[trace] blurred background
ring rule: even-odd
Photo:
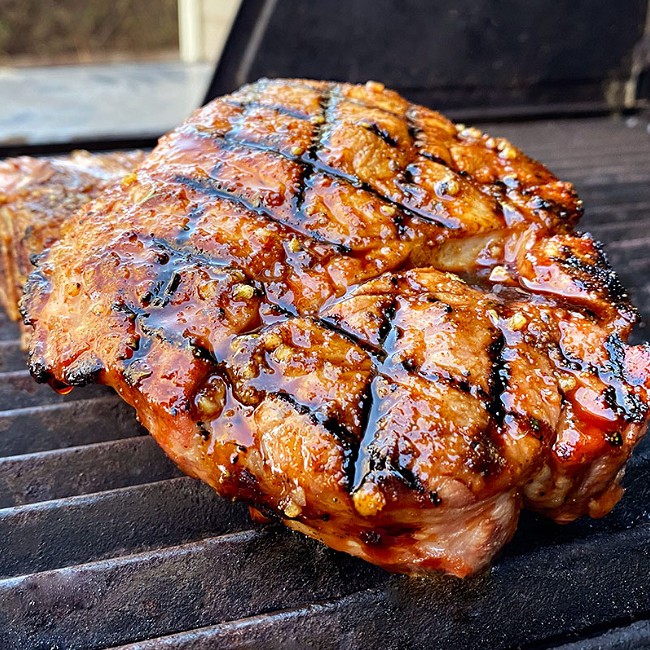
[[[70,141],[120,135],[158,135],[175,125],[200,104],[241,0],[87,0],[0,0],[0,144]]]
[[[264,76],[298,76],[356,82],[377,79],[414,101],[444,110],[452,118],[475,122],[548,116],[634,114],[646,108],[648,94],[648,58],[647,0],[555,0],[551,3],[510,0],[324,0],[146,0],[0,0],[0,146],[153,138],[175,126],[206,99],[231,91],[243,83]]]

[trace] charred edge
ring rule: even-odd
[[[502,425],[506,414],[504,408],[502,397],[503,393],[507,390],[509,379],[509,373],[506,362],[503,357],[503,352],[505,345],[505,337],[501,331],[488,348],[488,352],[492,361],[489,384],[490,388],[490,397],[487,407],[488,412],[495,418],[497,424]]]
[[[579,274],[579,280],[585,285],[587,289],[599,293],[603,292],[612,303],[632,316],[636,316],[636,310],[629,302],[629,295],[615,272],[612,268],[600,242],[593,241],[596,252],[596,258],[593,263],[584,260],[574,253],[568,245],[561,248],[562,256],[552,259],[565,268],[575,271]]]
[[[571,189],[570,194],[575,203],[573,210],[567,210],[563,204],[548,198],[541,197],[536,193],[540,190],[540,186],[530,186],[522,188],[522,193],[526,196],[531,197],[532,204],[531,207],[536,210],[543,210],[556,215],[564,222],[562,226],[567,227],[578,222],[584,213],[584,206],[580,200],[574,188]],[[525,156],[529,160],[533,160],[527,156]]]
[[[256,509],[265,517],[273,522],[279,523],[283,521],[283,519],[277,512],[267,505],[256,501],[251,504],[251,508],[252,507]]]
[[[100,373],[104,370],[104,366],[98,358],[94,357],[93,358],[85,359],[80,362],[75,362],[64,371],[64,382],[71,386],[81,387],[96,382]]]
[[[18,310],[23,322],[27,326],[33,326],[37,319],[31,317],[30,312],[34,300],[51,292],[51,283],[38,268],[29,275],[23,287],[23,292],[18,303]]]
[[[30,357],[29,366],[30,374],[37,383],[43,384],[48,382],[53,379],[53,375],[44,362],[40,360],[35,361]]]

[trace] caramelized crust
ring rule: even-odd
[[[213,486],[222,496],[247,500],[260,513],[395,572],[422,573],[436,568],[462,577],[485,566],[513,533],[522,503],[563,522],[584,514],[604,515],[620,497],[619,472],[647,424],[649,348],[624,345],[636,316],[597,243],[571,232],[582,210],[573,189],[505,141],[452,124],[438,113],[413,105],[374,82],[361,86],[297,80],[262,81],[209,104],[164,138],[133,174],[111,187],[64,224],[61,239],[40,259],[21,304],[26,322],[34,328],[30,364],[35,378],[60,390],[94,381],[114,386],[181,469]]]

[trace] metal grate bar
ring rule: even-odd
[[[190,478],[185,477],[108,491],[97,494],[80,496],[0,510],[0,576],[16,576],[93,561],[101,558],[121,556],[171,544],[177,544],[211,535],[250,528],[250,520],[243,505],[234,506],[219,497],[208,487]]]
[[[491,572],[469,581],[441,577],[424,581],[355,570],[356,560],[334,561],[324,552],[316,554],[310,542],[288,535],[252,532],[193,544],[190,551],[182,548],[21,579],[0,583],[7,626],[11,630],[12,612],[20,614],[27,598],[33,605],[26,632],[35,636],[6,636],[6,640],[19,645],[26,637],[39,642],[39,619],[45,616],[54,623],[46,638],[97,647],[96,638],[115,644],[161,635],[159,630],[191,629],[212,623],[221,647],[278,647],[289,638],[298,646],[331,647],[332,627],[339,632],[336,638],[344,648],[346,634],[359,647],[405,647],[405,628],[411,647],[475,648],[477,639],[489,639],[489,647],[495,650],[576,633],[576,618],[582,630],[607,623],[630,622],[634,613],[650,614],[646,583],[636,578],[650,571],[650,550],[645,547],[650,528],[649,522],[638,528],[566,546],[545,548],[524,556],[503,559]],[[283,608],[300,607],[365,589],[322,610],[323,619],[307,609],[300,626],[283,615],[258,617],[246,631],[242,644],[241,624],[223,626],[219,623]],[[88,621],[79,615],[80,606],[101,610],[104,616]],[[136,576],[129,572],[145,564]],[[142,614],[143,602],[150,610]],[[269,562],[269,554],[280,553]],[[312,589],[305,590],[306,579]]]
[[[0,411],[0,458],[42,451],[131,437],[147,433],[135,420],[133,409],[114,394],[108,394],[102,397],[63,401],[52,405],[43,405]],[[79,398],[84,389],[78,391]]]
[[[145,638],[220,621],[342,596],[386,581],[386,574],[355,559],[342,557],[301,536],[273,531],[246,531],[134,556],[20,578],[0,581],[0,595],[3,605],[0,615],[0,646],[9,647],[55,643],[91,648]],[[87,616],[89,611],[102,612],[102,616]],[[50,622],[46,630],[41,626],[45,617]]]
[[[8,371],[19,370],[24,370],[25,366],[25,356],[21,350],[19,342],[12,340],[2,340],[0,343],[0,373]]]
[[[96,492],[176,477],[182,474],[165,455],[152,438],[143,436],[97,443],[83,446],[16,456],[0,460],[0,508],[4,508]]]

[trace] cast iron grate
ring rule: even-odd
[[[625,500],[603,521],[582,520],[564,528],[525,514],[515,538],[490,571],[466,581],[443,577],[416,580],[394,576],[283,529],[253,527],[243,506],[223,501],[207,487],[180,474],[134,420],[129,408],[109,391],[93,386],[62,397],[30,380],[18,347],[16,326],[0,322],[0,648],[10,648],[135,648],[274,647],[363,648],[367,647],[498,648],[650,648],[650,438],[642,443],[628,467]],[[650,138],[641,120],[634,126],[610,119],[575,119],[491,126],[487,130],[506,136],[550,166],[561,177],[575,182],[587,206],[584,228],[607,243],[609,257],[647,319],[650,315]],[[641,327],[635,340],[648,338]]]

